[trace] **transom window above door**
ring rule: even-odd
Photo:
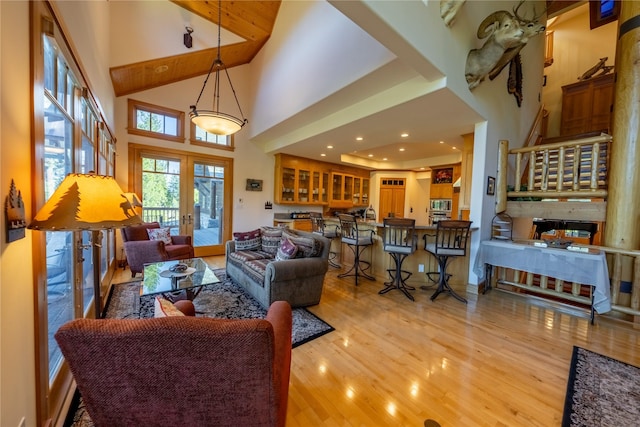
[[[139,101],[128,99],[128,133],[157,138],[164,139],[176,142],[184,142],[184,112]]]

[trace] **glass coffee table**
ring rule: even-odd
[[[201,258],[190,258],[192,259],[176,260],[155,263],[145,264],[143,270],[143,280],[140,293],[141,296],[158,294],[162,294],[165,298],[173,302],[181,299],[185,299],[193,300],[198,294],[203,286],[220,282],[213,272]],[[179,263],[185,263],[189,268],[184,272],[173,272],[169,269]]]

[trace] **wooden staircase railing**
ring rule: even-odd
[[[604,133],[600,135],[509,150],[507,141],[500,141],[498,172],[496,182],[496,213],[507,211],[511,216],[544,217],[578,220],[607,221],[601,205],[597,211],[595,207],[599,203],[606,207],[606,202],[583,203],[580,199],[606,199],[608,193],[607,173],[609,153],[613,137]],[[603,251],[606,255],[610,278],[612,309],[614,313],[633,316],[634,321],[640,321],[640,250],[627,250],[603,246],[586,246]],[[592,287],[577,283],[565,283],[556,278],[499,268],[495,277],[503,284],[564,301],[590,305]],[[578,200],[574,202],[542,203],[530,203],[532,201],[565,199]],[[513,171],[513,188],[507,189],[507,171]],[[554,216],[544,215],[539,212],[550,213]],[[507,202],[508,198],[520,200]],[[518,210],[522,215],[514,214]]]

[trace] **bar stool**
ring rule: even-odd
[[[402,270],[402,265],[407,256],[414,253],[417,247],[417,237],[415,234],[415,219],[401,218],[383,218],[384,232],[384,251],[389,253],[395,263],[395,268],[387,270],[391,280],[385,283],[385,288],[379,291],[379,294],[384,294],[393,289],[398,289],[406,295],[410,300],[415,301],[413,295],[408,291],[416,289],[405,282],[412,274],[410,271]]]
[[[355,285],[358,286],[358,277],[362,276],[370,280],[375,280],[375,278],[365,272],[371,268],[370,262],[360,259],[362,251],[373,244],[373,240],[374,230],[359,230],[355,216],[347,214],[338,214],[341,232],[341,242],[348,245],[354,255],[354,262],[351,268],[346,272],[337,276],[340,278],[351,276],[355,276]]]
[[[446,292],[463,303],[468,301],[453,291],[449,285],[448,280],[451,275],[446,272],[446,268],[451,257],[462,257],[466,256],[466,250],[470,229],[471,221],[451,220],[437,221],[436,234],[426,234],[422,237],[425,243],[424,249],[436,258],[439,268],[439,278],[437,288],[430,298],[433,302],[440,293]],[[435,237],[435,242],[429,242],[428,237]],[[428,276],[433,273],[426,273]]]
[[[324,220],[322,214],[315,212],[310,212],[310,218],[312,222],[312,232],[315,234],[322,235],[330,240],[330,248],[332,243],[334,239],[340,237],[339,231],[340,227],[338,224],[333,224],[327,225]],[[331,266],[336,268],[340,268],[342,266],[335,261],[338,255],[338,253],[330,249],[329,256],[328,261]]]

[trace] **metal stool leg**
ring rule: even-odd
[[[341,268],[341,265],[335,261],[338,257],[338,253],[334,251],[330,251],[329,253],[329,257],[328,259],[329,265],[335,268]],[[334,240],[336,239],[332,238],[330,241],[330,245],[332,245]]]
[[[440,275],[437,289],[430,298],[433,302],[440,293],[446,292],[458,300],[466,304],[467,300],[462,297],[452,290],[452,289],[448,283],[448,279],[451,275],[446,273],[446,267],[450,257],[441,255],[437,257],[440,273]]]
[[[415,300],[412,294],[407,291],[412,290],[416,289],[405,282],[412,274],[411,272],[402,269],[402,264],[408,255],[394,252],[389,252],[395,263],[395,269],[391,269],[387,270],[390,276],[390,281],[384,283],[386,287],[379,291],[379,294],[384,294],[393,289],[398,289],[406,295],[410,300],[415,301]],[[404,273],[405,277],[402,277]]]
[[[365,271],[370,269],[371,265],[368,261],[360,259],[361,254],[369,245],[352,245],[348,244],[352,251],[354,255],[354,262],[350,269],[346,272],[337,276],[340,278],[351,276],[355,276],[355,285],[358,286],[358,277],[361,276],[373,281],[376,279]],[[363,264],[367,267],[363,269],[361,264]]]

